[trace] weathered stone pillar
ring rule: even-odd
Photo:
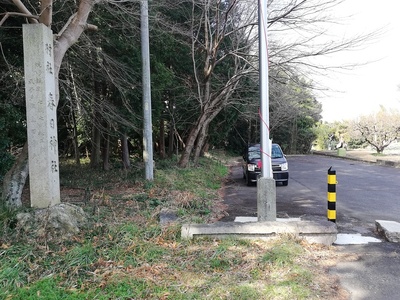
[[[56,110],[54,64],[53,49],[53,37],[51,29],[42,24],[23,24],[24,61],[26,102],[28,143],[29,163],[29,174],[31,205],[32,207],[43,208],[52,206],[60,203],[59,166]]]

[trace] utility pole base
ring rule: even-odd
[[[258,221],[276,221],[276,184],[274,179],[272,178],[260,177],[257,182],[257,207]]]

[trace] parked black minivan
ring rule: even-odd
[[[261,173],[261,151],[260,144],[255,144],[249,146],[246,150],[243,156],[244,161],[242,165],[243,173],[243,178],[245,179],[248,186],[252,185],[256,182],[258,177]],[[277,143],[273,143],[271,149],[271,161],[274,181],[281,182],[284,186],[288,186],[289,176],[288,163],[284,154],[281,148]]]

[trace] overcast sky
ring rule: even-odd
[[[353,33],[364,33],[385,27],[385,32],[378,41],[357,51],[344,53],[329,58],[341,63],[376,61],[350,71],[331,73],[329,77],[325,77],[321,79],[324,85],[333,91],[317,97],[323,106],[323,120],[328,122],[354,119],[358,116],[372,113],[379,110],[380,104],[389,109],[396,109],[400,111],[400,58],[400,0],[384,0],[380,1],[364,0],[345,0],[345,2],[332,13],[336,16],[352,16],[346,21],[346,25],[335,29],[337,36],[349,36]]]

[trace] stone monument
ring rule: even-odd
[[[27,122],[29,167],[29,176],[31,207],[44,208],[53,206],[60,203],[59,167],[56,112],[57,108],[55,94],[54,60],[53,53],[53,35],[51,29],[42,24],[23,24],[23,31],[25,83]]]

